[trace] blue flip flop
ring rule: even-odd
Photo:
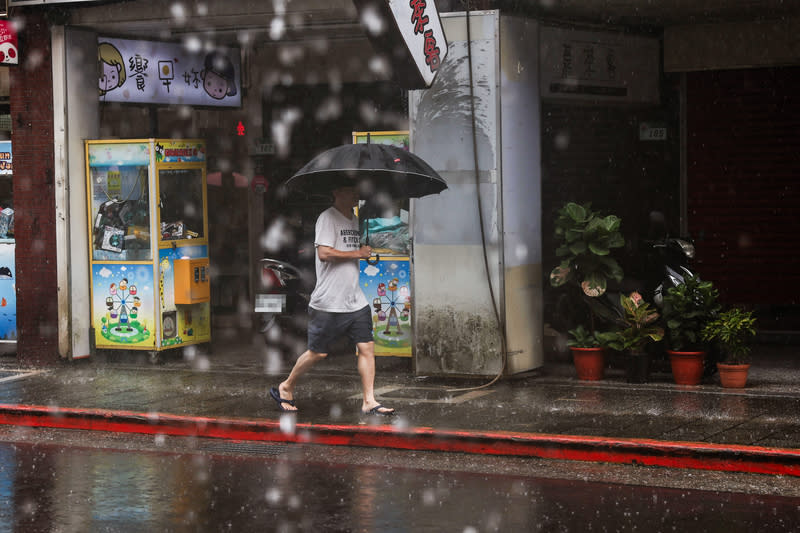
[[[280,393],[278,389],[274,387],[272,387],[269,392],[271,397],[275,400],[278,405],[279,410],[286,412],[296,412],[296,410],[292,410],[286,409],[283,405],[284,403],[294,407],[296,403],[292,400],[284,399],[280,397]]]

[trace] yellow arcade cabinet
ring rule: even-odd
[[[206,148],[203,140],[138,139],[134,140],[86,140],[87,194],[89,217],[91,320],[95,348],[106,349],[149,350],[154,354],[162,350],[210,341],[210,275],[209,270],[206,183]]]

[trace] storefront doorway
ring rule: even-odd
[[[66,122],[75,124],[64,139],[75,165],[70,161],[70,178],[76,191],[81,188],[80,149],[82,139],[187,138],[204,140],[206,148],[208,208],[208,253],[212,278],[210,305],[213,338],[251,342],[259,327],[252,310],[257,261],[267,253],[288,259],[296,256],[297,244],[313,240],[313,222],[328,203],[326,197],[287,201],[277,195],[279,184],[320,151],[350,141],[353,130],[407,130],[407,93],[392,83],[369,78],[294,84],[285,79],[275,84],[253,82],[276,78],[276,68],[266,52],[257,53],[257,42],[242,47],[241,106],[222,108],[175,103],[119,102],[93,97],[93,83],[84,81],[80,91],[72,85],[79,76],[94,78],[93,68],[76,62],[92,54],[107,30],[99,21],[91,29],[66,27],[63,42],[68,74],[61,82],[66,100]],[[279,248],[268,250],[263,236],[277,220],[289,221],[294,235]],[[72,263],[81,263],[80,236],[76,235],[72,249]],[[230,34],[219,38],[220,46],[230,45]],[[72,318],[74,328],[86,327],[77,316]],[[73,209],[71,217],[79,218],[86,208]],[[347,65],[334,66],[337,73],[347,72]],[[78,288],[72,285],[73,302]],[[77,314],[83,312],[79,305],[73,308]],[[91,347],[77,349],[84,355]],[[292,67],[302,71],[302,62]]]

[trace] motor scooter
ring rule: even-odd
[[[659,238],[642,241],[644,253],[643,270],[637,278],[626,277],[621,283],[610,282],[608,289],[602,296],[593,298],[582,294],[584,300],[594,314],[605,322],[624,326],[624,311],[620,302],[620,294],[629,294],[634,290],[639,292],[646,302],[650,302],[659,310],[663,309],[665,295],[669,289],[684,283],[686,278],[698,276],[691,263],[695,256],[695,247],[689,239],[672,237],[664,235]],[[711,376],[716,370],[717,352],[711,348],[704,361],[704,376]]]
[[[665,237],[661,239],[643,241],[644,260],[641,272],[634,272],[632,276],[627,276],[619,283],[609,280],[607,291],[601,297],[590,297],[584,294],[583,298],[589,307],[601,320],[622,325],[624,314],[620,301],[620,294],[629,294],[634,291],[639,292],[646,301],[652,303],[658,310],[663,307],[663,297],[669,289],[682,284],[687,277],[697,276],[691,265],[691,261],[695,256],[695,247],[688,239],[671,237]]]
[[[299,266],[272,258],[261,258],[259,262],[259,285],[255,294],[254,312],[261,315],[260,333],[264,335],[267,346],[279,348],[285,356],[294,355],[305,341],[308,303],[313,286],[314,276]],[[297,255],[301,256],[306,252],[302,249]]]
[[[659,308],[663,308],[663,297],[668,289],[682,284],[687,277],[693,277],[698,275],[690,268],[690,263],[695,257],[695,246],[687,239],[668,237],[661,241],[647,242],[657,258],[656,262],[647,271],[654,276],[648,281],[654,305]]]
[[[668,289],[682,284],[687,277],[697,276],[691,265],[695,255],[695,247],[689,238],[669,237],[665,216],[659,211],[652,211],[649,217],[649,227],[647,237],[642,240],[636,255],[638,259],[631,272],[627,272],[621,283],[610,280],[606,293],[598,298],[584,296],[585,301],[596,315],[609,322],[618,323],[624,315],[619,299],[620,294],[629,294],[634,291],[640,292],[645,301],[652,303],[658,310],[663,307],[663,298]]]

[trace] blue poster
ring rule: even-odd
[[[360,262],[360,284],[366,298],[372,309],[373,333],[375,344],[375,355],[411,357],[413,336],[411,314],[412,310],[410,284],[410,261],[408,257],[383,257],[373,266],[362,260]]]
[[[15,286],[16,282],[15,267],[15,242],[8,242],[0,243],[0,342],[15,342],[17,338],[16,310],[16,297]]]

